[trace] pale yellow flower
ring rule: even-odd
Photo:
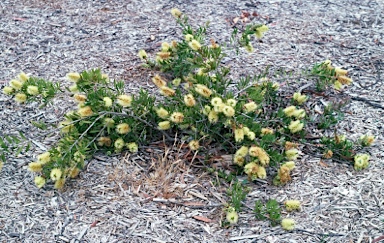
[[[0,160],[0,171],[1,171],[4,165],[4,162]]]
[[[109,128],[113,128],[115,123],[115,121],[111,118],[105,118],[104,121],[105,126]]]
[[[160,86],[160,93],[165,96],[170,97],[170,96],[174,96],[176,91],[173,89],[166,86],[162,86],[161,88]]]
[[[122,138],[118,138],[118,140],[117,138],[114,144],[114,147],[118,150],[120,150],[124,147],[125,143],[123,139]]]
[[[76,94],[72,97],[74,97],[75,101],[79,103],[83,103],[87,100],[87,96],[82,94]]]
[[[74,161],[75,161],[79,163],[85,162],[84,161],[86,157],[86,156],[79,151],[76,151],[73,156]]]
[[[12,88],[16,90],[20,90],[22,86],[23,85],[21,81],[14,79],[12,80],[11,80],[9,84]]]
[[[64,179],[66,178],[60,178],[55,182],[54,187],[56,189],[62,189],[64,186],[66,180]]]
[[[78,93],[79,91],[78,86],[75,84],[69,87],[70,92],[74,93]]]
[[[14,96],[16,97],[14,98],[16,102],[21,103],[25,102],[27,100],[27,96],[23,93],[18,93]]]
[[[250,43],[248,43],[245,47],[246,51],[250,53],[252,53],[254,50],[254,48],[252,44]]]
[[[260,165],[256,174],[258,178],[263,179],[267,178],[265,177],[267,176],[265,167],[261,166]]]
[[[371,135],[362,135],[360,138],[360,143],[364,146],[370,146],[374,143],[375,139],[375,137]]]
[[[169,114],[169,112],[165,109],[161,107],[162,108],[156,109],[156,111],[157,115],[161,118],[164,119],[168,118]]]
[[[163,52],[159,52],[155,55],[157,55],[156,59],[160,60],[158,61],[163,61],[169,59],[171,57],[171,53],[169,52],[161,51]]]
[[[262,38],[264,33],[270,29],[265,25],[263,25],[261,26],[257,28],[256,27],[256,31],[255,33],[256,37],[260,39]]]
[[[269,128],[262,128],[261,131],[261,135],[263,136],[269,134],[273,134],[274,132],[274,130]]]
[[[200,84],[196,84],[195,89],[195,91],[201,95],[206,98],[210,97],[212,93],[212,89],[211,91],[207,86]]]
[[[167,130],[169,129],[171,125],[169,121],[161,121],[163,122],[159,122],[158,125],[158,129],[161,130]]]
[[[301,204],[299,200],[286,200],[284,203],[285,206],[288,212],[289,211],[300,210],[301,206]]]
[[[105,146],[109,147],[111,145],[112,141],[109,137],[99,137],[97,140],[98,147],[99,146]]]
[[[176,8],[172,8],[171,11],[172,16],[176,18],[180,18],[182,16],[182,12],[178,9]]]
[[[42,170],[42,163],[38,162],[32,162],[28,164],[28,170],[32,172],[41,172]]]
[[[342,76],[338,76],[337,79],[341,84],[346,85],[350,85],[352,83],[352,79],[347,77],[348,76],[340,75]]]
[[[218,113],[213,110],[211,110],[208,115],[208,118],[209,122],[213,124],[217,122],[219,118]]]
[[[54,181],[55,181],[61,178],[62,174],[62,173],[61,169],[57,168],[53,168],[51,171],[50,176],[51,180]]]
[[[298,109],[300,110],[295,110],[292,115],[297,119],[301,119],[305,117],[306,115],[306,113],[304,109]]]
[[[29,76],[23,72],[22,72],[18,75],[18,79],[23,83],[26,82],[29,78]]]
[[[307,99],[307,96],[300,94],[302,93],[297,92],[295,94],[294,92],[293,98],[299,105],[303,104]]]
[[[188,94],[184,96],[184,101],[186,105],[186,106],[191,107],[192,107],[196,104],[196,100],[194,98],[192,94]]]
[[[130,126],[126,123],[120,123],[122,124],[118,124],[116,127],[116,132],[120,134],[126,134],[130,132],[131,130]]]
[[[238,220],[238,215],[236,211],[234,210],[232,211],[227,212],[226,218],[228,222],[232,225],[237,224]]]
[[[293,116],[295,111],[296,111],[296,107],[294,106],[290,106],[286,107],[283,111],[284,112],[286,116],[290,117]]]
[[[14,89],[12,87],[8,86],[7,86],[3,88],[3,93],[9,95],[13,93],[14,91]]]
[[[208,115],[210,113],[211,109],[211,107],[207,105],[205,105],[201,112],[205,115]]]
[[[255,163],[256,162],[252,162],[247,164],[244,166],[244,171],[250,178],[255,179],[255,175],[257,178],[257,173],[259,169],[260,166]]]
[[[196,40],[193,39],[193,40],[189,42],[189,44],[190,48],[196,51],[200,49],[201,48],[201,44]]]
[[[250,102],[248,103],[243,106],[243,108],[244,110],[249,113],[250,112],[252,112],[256,110],[257,108],[257,104],[254,102]]]
[[[298,156],[298,150],[296,149],[290,149],[286,151],[285,152],[286,158],[289,160],[296,160]]]
[[[107,107],[111,107],[113,102],[111,98],[109,97],[105,97],[103,98],[104,104],[104,106]]]
[[[223,112],[224,108],[226,105],[223,103],[219,104],[221,105],[214,106],[214,111],[218,113],[219,113]]]
[[[244,132],[242,128],[237,128],[236,130],[235,128],[234,134],[235,140],[236,142],[240,142],[244,140]]]
[[[77,113],[81,116],[79,117],[87,117],[93,115],[93,112],[90,106],[86,106],[84,107],[83,107],[79,109],[78,109]]]
[[[143,60],[146,60],[148,56],[145,50],[143,50],[143,49],[139,51],[138,54],[139,58]]]
[[[180,112],[173,112],[170,117],[170,120],[175,123],[182,123],[184,119],[184,115]]]
[[[291,121],[291,122],[288,128],[290,129],[291,133],[295,133],[301,131],[303,128],[304,124],[299,121],[301,120],[296,120],[298,121]]]
[[[188,42],[192,41],[194,38],[194,36],[190,34],[186,34],[188,35],[185,35],[185,40]]]
[[[232,107],[235,107],[237,103],[238,102],[234,99],[228,99],[226,102],[226,104]]]
[[[36,176],[34,179],[35,184],[38,188],[42,188],[45,184],[45,182],[46,182],[44,178],[40,176]]]
[[[283,229],[289,231],[293,230],[295,227],[295,222],[294,220],[289,218],[286,218],[282,220],[281,223]]]
[[[247,136],[249,140],[254,140],[256,136],[257,135],[253,132],[251,131],[247,133],[246,136]]]
[[[161,50],[165,52],[169,50],[171,48],[169,43],[167,42],[162,42],[161,46]]]
[[[335,67],[334,72],[335,70],[336,75],[347,75],[348,71],[338,67]]]
[[[79,175],[80,171],[80,169],[76,167],[74,168],[72,168],[69,172],[69,174],[70,178],[75,178]]]
[[[51,158],[50,156],[50,152],[45,152],[37,156],[38,163],[39,161],[41,164],[45,164],[49,162],[50,162]]]
[[[31,86],[27,86],[27,93],[31,95],[35,95],[39,94],[39,90],[37,86],[29,85]]]
[[[125,107],[130,107],[133,99],[132,96],[128,95],[119,95],[117,98],[117,102],[120,106]]]
[[[284,165],[286,167],[290,169],[288,170],[293,170],[295,167],[295,162],[293,161],[287,161],[289,162],[285,162]]]
[[[223,111],[224,115],[228,117],[233,117],[235,115],[235,111],[233,107],[231,106],[224,106]]]
[[[126,145],[128,149],[131,153],[136,153],[138,151],[138,147],[137,143],[133,142],[131,142]]]
[[[237,150],[235,154],[236,156],[245,157],[248,153],[249,148],[245,146],[242,146],[241,148]]]
[[[181,79],[179,78],[175,78],[172,82],[173,85],[175,86],[179,86],[181,82]]]
[[[234,158],[233,162],[239,166],[243,166],[245,161],[245,158],[241,156],[235,155]]]
[[[334,89],[337,90],[341,90],[343,86],[341,82],[337,81],[335,81],[334,84]]]
[[[193,140],[191,141],[190,141],[188,145],[189,145],[189,148],[193,151],[198,150],[200,146],[199,143],[199,141],[197,140]]]
[[[77,82],[80,80],[81,76],[79,73],[73,72],[72,73],[68,73],[66,76],[66,77],[68,80],[76,83]]]
[[[166,81],[165,81],[157,74],[152,78],[152,82],[159,88],[160,88],[166,85],[167,84]]]

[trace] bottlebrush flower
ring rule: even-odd
[[[105,97],[103,98],[104,104],[104,106],[107,107],[111,107],[112,106],[112,102],[113,102],[111,98],[107,97]]]
[[[18,93],[14,96],[16,97],[14,98],[16,102],[21,103],[25,102],[27,100],[27,96],[23,93]]]
[[[178,9],[176,8],[172,8],[171,11],[172,16],[176,18],[180,18],[182,16],[182,12]]]
[[[184,115],[180,112],[173,112],[170,117],[170,120],[175,123],[182,123],[184,119]]]
[[[3,93],[9,95],[13,93],[14,91],[14,89],[12,87],[8,86],[7,86],[3,88]]]
[[[294,112],[296,111],[296,107],[294,106],[290,106],[286,107],[283,111],[284,112],[286,116],[290,117],[293,116]]]
[[[296,120],[298,121],[291,121],[291,122],[288,128],[290,129],[291,133],[296,133],[302,130],[304,125],[304,124],[299,121],[301,120]]]
[[[159,122],[158,125],[158,129],[161,130],[167,130],[169,129],[171,125],[169,121],[161,121],[163,122]]]
[[[255,111],[257,108],[257,106],[255,102],[250,102],[246,104],[243,106],[243,108],[247,113]]]
[[[61,169],[57,168],[53,168],[51,171],[50,176],[51,180],[54,181],[58,180],[60,177],[61,179],[62,173]]]
[[[206,98],[210,97],[212,93],[212,89],[211,91],[207,86],[200,84],[196,84],[195,89],[195,91],[201,95]]]
[[[128,150],[132,153],[136,153],[138,151],[138,147],[137,143],[133,142],[131,142],[127,144],[127,146]]]
[[[90,106],[87,106],[83,107],[79,109],[78,109],[77,113],[81,116],[79,117],[87,117],[92,115],[93,113],[93,112]]]
[[[197,140],[193,140],[191,141],[190,141],[188,145],[189,145],[189,148],[193,151],[198,150],[200,146],[199,143],[199,141]]]
[[[234,132],[235,140],[236,142],[240,142],[244,140],[244,132],[242,128],[237,128],[237,130],[236,128]]]
[[[196,104],[196,100],[194,98],[192,94],[188,94],[184,96],[184,101],[186,105],[186,106],[191,107],[192,107]]]
[[[289,218],[286,218],[282,220],[281,223],[283,229],[289,231],[293,230],[295,227],[295,222],[294,220]]]
[[[28,170],[32,172],[41,172],[42,170],[42,163],[38,162],[30,162],[28,165]]]
[[[39,94],[39,91],[37,86],[29,85],[31,86],[27,86],[27,93],[31,95],[35,95]]]
[[[196,51],[200,49],[201,48],[201,44],[196,40],[193,40],[189,42],[189,44],[190,48]]]
[[[14,79],[12,80],[11,80],[9,84],[12,88],[16,90],[20,90],[22,86],[23,85],[21,81]]]
[[[208,118],[209,122],[213,124],[217,122],[219,118],[218,113],[213,110],[211,110],[208,115]]]
[[[70,72],[72,73],[67,73],[66,77],[68,80],[76,83],[77,82],[80,80],[81,76],[80,74],[75,72]]]
[[[130,132],[131,130],[130,126],[126,123],[120,123],[122,124],[118,124],[116,127],[116,132],[120,134],[126,134]]]
[[[300,210],[301,206],[301,204],[299,200],[288,200],[284,202],[284,204],[288,212],[289,211]]]
[[[123,139],[122,138],[118,138],[114,143],[114,148],[115,146],[116,150],[120,150],[124,147],[125,143]]]
[[[169,114],[169,112],[165,109],[161,107],[162,108],[157,109],[156,112],[159,117],[163,119],[164,119],[168,118]]]
[[[42,188],[45,184],[45,182],[46,182],[44,178],[40,176],[36,176],[34,179],[35,184],[38,188]]]
[[[166,86],[162,86],[161,88],[160,86],[160,93],[163,95],[168,97],[176,95],[175,94],[175,90],[173,90],[173,89]]]
[[[145,60],[149,57],[148,56],[145,50],[140,50],[138,53],[139,58],[143,60]]]
[[[133,99],[132,96],[128,95],[119,95],[117,98],[117,103],[123,107],[130,107]]]
[[[23,72],[22,72],[18,75],[18,79],[23,83],[26,82],[29,78],[29,76]]]
[[[46,163],[50,162],[51,158],[50,156],[50,152],[45,152],[37,156],[38,163],[39,162],[43,164],[47,164]]]

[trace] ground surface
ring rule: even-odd
[[[378,137],[371,151],[372,159],[370,168],[356,173],[351,166],[332,162],[321,163],[316,157],[303,156],[290,184],[280,188],[261,182],[254,183],[245,203],[248,207],[240,215],[239,224],[232,228],[220,228],[220,220],[223,215],[221,205],[226,199],[225,185],[214,185],[212,177],[177,153],[178,144],[169,152],[159,145],[143,148],[140,154],[114,157],[97,156],[79,179],[73,181],[60,193],[49,187],[39,191],[33,184],[33,175],[26,170],[26,164],[52,144],[54,137],[35,138],[35,148],[29,153],[9,160],[0,174],[0,242],[229,242],[365,242],[369,242],[384,234],[384,190],[383,135],[384,109],[355,99],[348,108],[349,113],[340,127],[349,136],[355,139],[368,132]],[[355,82],[347,92],[356,97],[379,101],[373,104],[384,105],[383,77],[384,73],[384,1],[324,1],[220,1],[216,0],[181,1],[161,0],[157,1],[121,0],[114,1],[68,0],[59,1],[47,0],[2,0],[0,4],[0,79],[2,87],[21,71],[56,81],[65,82],[63,78],[67,72],[100,67],[113,78],[126,80],[127,92],[136,92],[139,87],[152,88],[148,82],[150,73],[141,69],[136,54],[140,48],[153,54],[162,42],[178,38],[179,33],[169,11],[175,6],[189,15],[193,24],[210,21],[209,34],[221,43],[229,39],[233,22],[245,20],[241,16],[242,11],[257,14],[253,21],[267,24],[270,28],[263,41],[255,45],[255,53],[225,58],[225,64],[232,67],[234,78],[246,74],[254,74],[269,65],[291,71],[310,67],[313,63],[329,59],[349,70]],[[23,131],[32,139],[41,133],[30,125],[30,120],[40,120],[56,124],[69,105],[65,97],[58,98],[52,106],[39,110],[36,104],[21,106],[0,94],[1,113],[0,118],[1,133]],[[270,227],[268,222],[256,221],[251,209],[256,199],[276,198],[280,203],[289,197],[303,201],[303,211],[282,216],[296,219],[298,231],[287,233],[279,227]],[[335,234],[340,235],[327,237],[323,234]]]

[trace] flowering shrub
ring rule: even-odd
[[[127,150],[133,153],[137,152],[140,146],[161,137],[171,140],[176,132],[188,141],[189,149],[194,151],[203,150],[208,146],[219,146],[233,155],[233,163],[244,170],[250,180],[265,179],[269,174],[274,176],[273,183],[277,185],[285,184],[291,180],[290,172],[295,168],[295,162],[304,150],[303,142],[310,136],[307,128],[316,126],[320,129],[333,129],[338,120],[333,111],[326,107],[322,110],[328,120],[316,119],[318,115],[306,104],[312,100],[310,95],[315,92],[308,85],[307,90],[291,91],[283,90],[280,84],[269,79],[265,74],[233,80],[229,78],[230,69],[222,65],[221,61],[225,56],[222,46],[213,39],[205,40],[206,27],[192,28],[187,19],[179,10],[175,9],[171,12],[181,26],[183,38],[177,41],[163,42],[160,49],[152,59],[143,49],[137,53],[145,65],[160,72],[151,79],[161,96],[160,100],[143,90],[138,94],[124,93],[124,82],[110,79],[99,70],[85,71],[81,73],[69,73],[66,78],[74,83],[66,89],[71,92],[74,100],[79,105],[76,109],[69,111],[58,125],[62,136],[55,146],[37,157],[36,161],[29,163],[29,170],[36,173],[35,183],[40,189],[48,181],[54,182],[55,188],[62,188],[66,180],[76,177],[84,167],[84,161],[97,151],[103,151],[110,154]],[[10,81],[9,86],[2,88],[5,94],[13,96],[16,102],[23,103],[41,99],[45,103],[54,97],[57,92],[63,92],[59,84],[28,76],[22,72],[18,78]],[[353,163],[356,170],[368,167],[369,155],[356,153],[360,146],[355,146],[352,142],[335,135],[335,138],[323,137],[320,148],[324,153],[324,158],[337,157]],[[328,60],[314,66],[307,78],[312,80],[317,90],[336,92],[353,81],[347,77],[347,71],[333,66]],[[268,29],[264,24],[248,25],[240,35],[236,29],[232,36],[232,41],[249,51],[253,51],[252,38],[261,38]],[[360,139],[363,146],[370,146],[375,139],[368,135]],[[3,161],[10,145],[2,138],[0,144],[3,149]],[[237,223],[237,216],[231,208],[228,221]],[[322,122],[326,122],[326,126],[318,126]]]

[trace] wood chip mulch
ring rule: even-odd
[[[221,227],[224,214],[221,209],[228,199],[226,192],[227,184],[220,183],[201,166],[198,157],[183,156],[184,145],[165,146],[160,142],[142,148],[139,153],[111,157],[96,155],[80,178],[70,181],[63,191],[55,191],[51,185],[39,190],[34,186],[32,173],[27,171],[27,163],[34,160],[36,155],[48,149],[55,140],[57,135],[46,136],[31,125],[31,121],[42,121],[55,125],[71,105],[64,96],[56,98],[53,105],[40,109],[37,104],[18,105],[3,94],[0,95],[0,134],[23,132],[35,144],[30,152],[8,160],[0,174],[0,242],[265,242],[378,242],[384,234],[384,148],[383,143],[384,127],[384,3],[379,0],[320,0],[284,1],[276,0],[240,1],[198,0],[194,1],[88,0],[1,0],[0,8],[0,87],[4,86],[21,71],[55,81],[64,82],[65,73],[100,67],[112,77],[125,80],[127,92],[137,92],[141,87],[151,89],[150,72],[141,68],[136,53],[142,48],[152,54],[156,52],[161,42],[179,38],[180,33],[170,13],[170,8],[177,7],[189,16],[193,25],[211,22],[207,33],[220,43],[227,42],[234,27],[252,21],[268,24],[270,30],[260,42],[255,45],[255,53],[228,56],[223,62],[232,68],[235,79],[246,74],[256,74],[269,65],[274,72],[281,68],[288,72],[309,68],[315,63],[328,59],[348,70],[354,80],[353,85],[345,91],[353,97],[344,121],[338,127],[349,137],[356,139],[362,134],[369,133],[376,136],[377,140],[371,149],[371,163],[368,169],[357,173],[351,166],[304,155],[300,158],[291,183],[283,187],[273,187],[269,181],[256,181],[247,197],[237,225],[229,228]],[[267,221],[257,221],[252,210],[256,200],[274,198],[281,203],[288,198],[302,201],[302,211],[282,214],[296,220],[298,228],[290,233],[280,227],[271,227]]]

